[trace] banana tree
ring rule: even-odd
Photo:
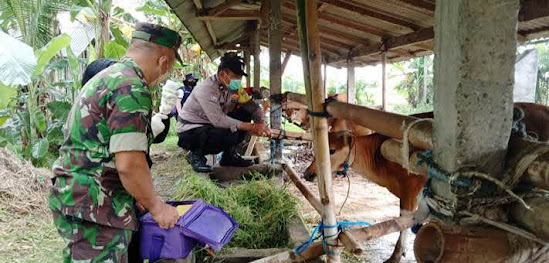
[[[2,90],[11,90],[13,95],[20,94],[19,99],[19,105],[15,108],[6,108],[4,114],[14,118],[10,127],[5,127],[0,132],[0,143],[10,142],[15,145],[21,147],[22,152],[29,157],[32,156],[33,160],[41,160],[46,154],[50,146],[50,142],[48,138],[51,134],[55,134],[48,122],[46,116],[38,104],[38,98],[39,94],[46,92],[44,71],[50,62],[63,48],[67,48],[71,42],[71,37],[65,34],[60,35],[54,38],[43,47],[34,51],[28,45],[24,44],[5,34],[0,35],[0,50],[13,49],[13,52],[0,52],[0,68],[2,68],[2,72],[6,77],[2,79]],[[47,105],[54,116],[59,115],[63,115],[59,111],[64,108],[70,107],[70,103],[63,103],[63,105]],[[2,64],[2,61],[11,63],[8,64]],[[12,96],[9,101],[14,101]],[[66,110],[65,115],[69,112]]]

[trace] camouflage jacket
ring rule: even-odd
[[[150,125],[152,101],[150,91],[147,87],[143,73],[136,63],[129,59],[124,59],[99,73],[84,86],[72,108],[64,128],[65,139],[60,149],[60,158],[53,164],[54,182],[49,199],[49,209],[85,220],[117,228],[131,229],[135,230],[137,226],[134,198],[123,187],[114,163],[114,153],[124,151],[142,151],[147,152],[152,141],[152,133]]]

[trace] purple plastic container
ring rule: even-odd
[[[185,236],[193,238],[201,244],[206,244],[211,248],[217,251],[230,241],[232,237],[238,228],[238,225],[231,216],[221,209],[215,206],[208,204],[201,206],[194,206],[188,211],[180,221],[183,225],[182,230]]]
[[[238,224],[226,213],[218,207],[205,203],[200,199],[192,201],[184,201],[166,202],[174,206],[192,204],[192,207],[179,219],[174,228],[170,229],[161,229],[149,213],[145,214],[140,220],[142,224],[141,229],[141,254],[144,259],[148,259],[152,262],[160,258],[173,259],[181,259],[186,257],[194,247],[197,242],[203,245],[207,245],[214,250],[220,250],[224,245],[228,243],[238,228]]]
[[[141,217],[140,242],[141,255],[143,259],[149,259],[150,263],[162,258],[171,259],[185,259],[195,246],[197,242],[192,238],[186,237],[182,232],[182,220],[184,216],[181,217],[174,228],[168,229],[161,229],[152,217],[150,213],[147,213]],[[167,202],[167,203],[173,206],[193,204],[192,210],[196,206],[203,206],[204,204],[201,200],[195,201]]]

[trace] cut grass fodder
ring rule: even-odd
[[[261,175],[255,174],[249,179],[245,180],[240,184],[231,186],[227,188],[222,188],[208,178],[198,175],[189,175],[178,184],[174,199],[181,200],[202,199],[206,202],[220,207],[238,222],[240,228],[226,248],[247,248],[252,249],[265,248],[286,247],[290,246],[287,230],[287,226],[291,217],[298,216],[299,200],[290,193],[276,186],[274,181]]]

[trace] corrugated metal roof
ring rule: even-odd
[[[319,26],[322,51],[326,61],[331,65],[338,67],[345,66],[350,57],[356,66],[379,63],[383,39],[388,47],[387,58],[389,62],[403,60],[432,53],[434,42],[433,28],[435,21],[434,16],[435,0],[318,0]],[[251,32],[257,28],[253,23],[268,19],[260,16],[261,4],[264,0],[166,0],[201,46],[213,60],[227,49],[238,49],[237,44],[242,47],[251,47]],[[519,17],[518,32],[522,41],[530,39],[549,36],[549,0],[521,0],[522,7]],[[282,0],[282,48],[284,52],[292,52],[299,55],[299,43],[297,33],[295,6],[294,1]],[[261,44],[268,47],[268,33],[264,26],[261,30]],[[208,14],[208,17],[199,18],[199,14]],[[207,13],[217,9],[217,14]],[[235,17],[241,15],[241,20]],[[220,11],[220,7],[226,7]]]

